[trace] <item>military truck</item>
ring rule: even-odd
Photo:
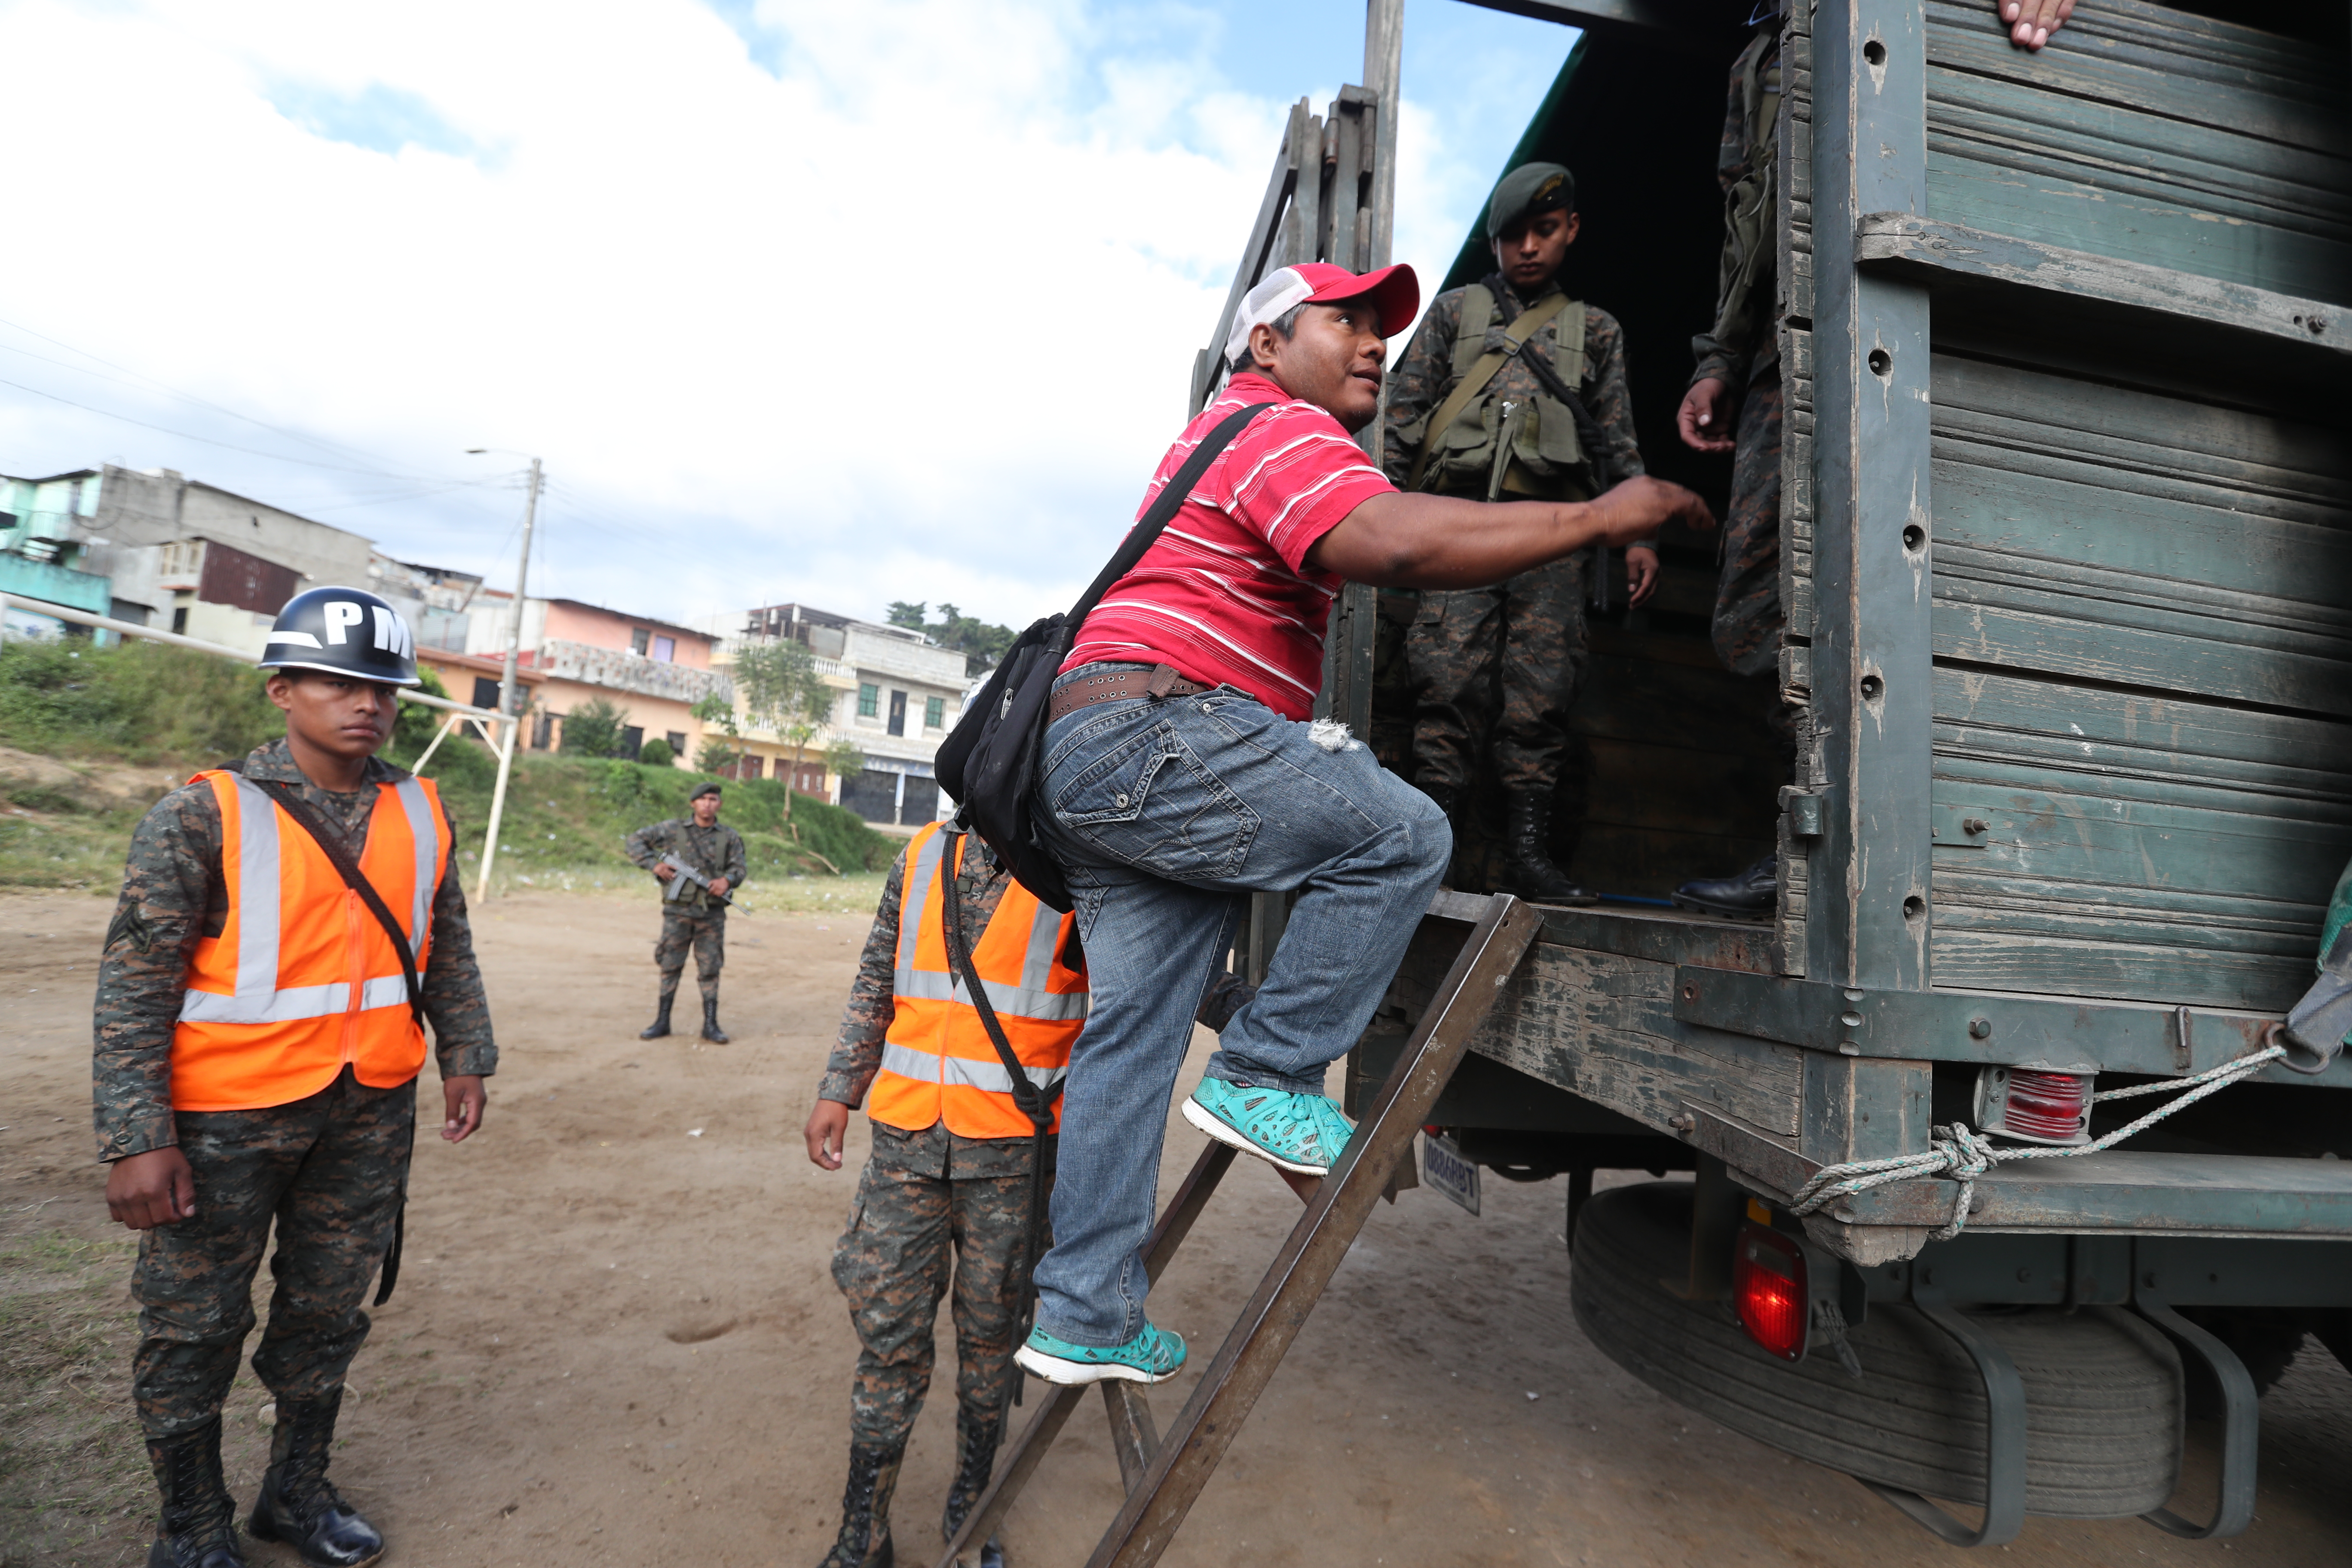
[[[2323,921],[2352,840],[2352,60],[2344,6],[2086,0],[2041,53],[2013,48],[1985,0],[1792,0],[1785,16],[1777,193],[1785,638],[1776,679],[1734,679],[1708,647],[1714,542],[1669,535],[1658,600],[1595,623],[1593,679],[1577,710],[1583,832],[1554,850],[1604,901],[1551,911],[1434,1112],[1423,1173],[1466,1198],[1477,1177],[1566,1178],[1573,1310],[1594,1343],[1644,1381],[1728,1427],[1850,1474],[1951,1542],[2008,1541],[2029,1515],[2145,1519],[2175,1535],[2229,1536],[2251,1522],[2261,1393],[2310,1333],[2352,1363],[2352,1058],[2276,1055],[2282,1016],[2312,983]],[[1710,321],[1724,208],[1713,171],[1748,0],[1490,0],[1584,32],[1510,162],[1554,158],[1577,171],[1585,226],[1566,283],[1624,323],[1645,460],[1721,500],[1727,473],[1675,439],[1690,339]],[[1391,79],[1293,121],[1233,294],[1286,259],[1387,260],[1387,158],[1370,106],[1395,100],[1393,0],[1373,0],[1370,35]],[[1349,1068],[1351,1110],[1365,1105],[1454,958],[1475,887],[1433,913]],[[1325,709],[1372,733],[1381,621],[1373,595],[1350,590],[1334,618]],[[1666,902],[1675,884],[1778,851],[1778,909],[1756,924],[1685,914]],[[2219,1501],[2196,1521],[2173,1511],[2189,1412],[2221,1420]],[[1280,900],[1256,901],[1241,956],[1261,963],[1281,925]],[[1779,703],[1802,737],[1797,779],[1780,773],[1769,730]],[[1443,287],[1475,280],[1491,264],[1475,230]],[[2193,1100],[2115,1145],[2109,1135],[2181,1097]],[[1659,1177],[1593,1192],[1599,1169]],[[1191,389],[1197,407],[1215,386],[1208,349]]]

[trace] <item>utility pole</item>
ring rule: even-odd
[[[525,606],[528,565],[532,543],[536,501],[541,486],[541,461],[533,457],[523,522],[515,595],[506,647],[499,710],[511,720],[519,717],[518,686],[519,645]]]

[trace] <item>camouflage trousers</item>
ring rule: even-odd
[[[1568,742],[1568,714],[1588,667],[1584,587],[1580,562],[1570,557],[1522,573],[1492,588],[1423,592],[1418,614],[1405,638],[1405,653],[1415,694],[1413,741],[1416,783],[1465,790],[1484,769],[1479,740],[1488,715],[1493,714],[1493,775],[1505,791],[1549,793],[1559,777]]]
[[[178,1145],[193,1169],[196,1214],[143,1233],[131,1292],[141,1310],[141,1341],[134,1360],[133,1396],[145,1436],[160,1439],[200,1427],[218,1412],[237,1372],[244,1342],[255,1323],[251,1289],[274,1220],[277,1238],[269,1267],[275,1280],[267,1325],[252,1363],[258,1380],[282,1399],[313,1398],[337,1389],[371,1328],[362,1302],[391,1241],[407,1176],[415,1107],[415,1081],[388,1090],[362,1086],[348,1066],[328,1089],[286,1105],[254,1110],[176,1113]]]
[[[698,910],[665,906],[661,933],[654,953],[660,974],[660,997],[669,999],[677,989],[689,950],[696,960],[698,988],[705,1000],[715,1000],[719,992],[719,978],[723,966],[726,912],[723,907]]]
[[[1780,529],[1783,404],[1782,385],[1776,364],[1748,384],[1738,414],[1730,499],[1722,535],[1722,561],[1711,636],[1719,659],[1736,674],[1753,676],[1776,669],[1786,619],[1780,598]]]
[[[976,1430],[1003,1420],[1013,1385],[1013,1332],[1027,1279],[1021,1262],[1028,1222],[1030,1176],[940,1178],[868,1161],[832,1265],[833,1277],[845,1297],[861,1348],[851,1391],[851,1433],[854,1443],[887,1448],[904,1444],[923,1405],[935,1359],[933,1330],[940,1302],[950,1288],[950,1252],[954,1253],[952,1314],[957,1345],[959,1429]]]

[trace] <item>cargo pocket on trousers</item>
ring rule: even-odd
[[[1230,876],[1239,869],[1255,837],[1259,817],[1216,777],[1170,725],[1160,724],[1091,764],[1056,795],[1053,808],[1063,828],[1080,835],[1117,861],[1177,880]]]

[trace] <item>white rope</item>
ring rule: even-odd
[[[1974,1180],[1997,1164],[2012,1161],[2072,1157],[2107,1150],[2190,1104],[2250,1076],[2285,1053],[2284,1046],[2273,1043],[2254,1055],[2231,1061],[2189,1078],[2094,1093],[2094,1102],[2146,1095],[2186,1087],[2187,1091],[2137,1120],[2084,1145],[1996,1148],[1983,1134],[1959,1122],[1932,1128],[1929,1150],[1919,1153],[1823,1166],[1791,1197],[1790,1213],[1809,1215],[1841,1198],[1899,1182],[1948,1175],[1959,1182],[1951,1221],[1933,1233],[1935,1240],[1950,1240],[1963,1230],[1970,1207]]]

